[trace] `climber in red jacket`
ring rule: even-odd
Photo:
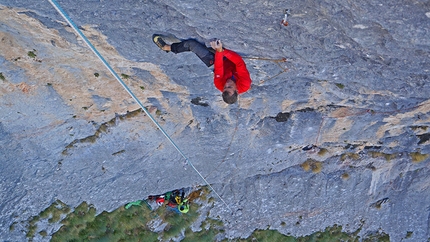
[[[187,51],[191,51],[197,55],[208,67],[214,64],[214,86],[223,93],[222,96],[224,101],[229,104],[235,103],[239,94],[243,93],[249,90],[252,82],[244,61],[238,54],[233,51],[223,48],[220,40],[215,40],[210,42],[212,49],[212,51],[203,44],[193,39],[184,40],[178,43],[173,43],[170,45],[166,44],[161,35],[153,34],[153,41],[158,47],[167,52],[171,51],[176,54]]]

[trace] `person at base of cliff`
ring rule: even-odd
[[[193,39],[184,40],[178,43],[173,43],[170,45],[166,44],[161,35],[153,34],[153,42],[161,49],[167,52],[179,53],[189,51],[194,53],[209,67],[214,64],[214,84],[216,88],[222,92],[222,96],[224,101],[229,104],[232,104],[236,102],[239,94],[243,93],[249,90],[252,82],[244,61],[236,52],[223,48],[222,44],[220,40],[214,40],[210,42],[210,44],[215,53],[209,49],[203,44]]]
[[[176,212],[181,213],[187,213],[189,210],[189,203],[188,198],[185,198],[185,194],[184,190],[180,189],[181,190],[176,190],[169,192],[166,193],[162,195],[152,195],[148,196],[148,200],[152,201],[156,200],[155,201],[158,205],[162,205],[165,204],[171,209]]]

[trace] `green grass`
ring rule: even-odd
[[[344,153],[343,155],[342,153],[340,160],[343,161],[344,161],[348,159],[355,160],[359,160],[360,156],[359,154],[355,153]]]
[[[305,171],[309,171],[310,170],[314,173],[320,173],[323,167],[322,162],[317,161],[312,159],[308,159],[303,163],[302,162],[301,166]]]
[[[250,242],[254,241],[263,242],[271,242],[275,241],[292,242],[298,241],[297,238],[291,236],[287,236],[282,234],[275,230],[256,230],[248,238],[239,240],[237,241],[246,242]]]
[[[95,217],[96,211],[94,207],[84,202],[76,208],[74,212],[70,214],[61,222],[63,225],[52,237],[52,241],[67,241],[72,239],[78,241],[98,240],[99,241],[158,241],[159,234],[151,231],[148,226],[149,222],[154,219],[160,219],[169,224],[161,235],[166,240],[177,236],[184,230],[192,224],[198,216],[197,211],[198,207],[195,205],[190,207],[190,211],[186,214],[178,214],[163,207],[160,208],[156,211],[151,211],[147,206],[133,206],[128,209],[121,207],[115,210],[110,213],[105,211]]]
[[[39,220],[39,216],[34,216],[30,221],[28,226],[27,227],[28,231],[27,229],[26,237],[29,238],[35,237],[34,236],[37,230],[37,224],[36,224]]]
[[[377,158],[382,157],[380,158],[385,158],[385,160],[389,162],[398,156],[398,154],[389,154],[380,152],[370,151],[369,154],[370,154],[372,158]]]
[[[0,80],[6,81],[5,80],[5,78],[2,72],[0,72]]]
[[[214,241],[218,238],[223,238],[225,231],[224,223],[220,220],[207,217],[202,223],[199,231],[193,232],[190,226],[201,216],[198,212],[200,205],[192,201],[198,199],[204,203],[212,203],[208,197],[209,191],[207,187],[202,188],[191,193],[189,197],[191,204],[189,212],[185,214],[178,213],[165,206],[153,210],[146,206],[132,206],[127,210],[123,206],[111,212],[104,211],[98,215],[94,206],[83,202],[72,211],[67,205],[58,200],[39,214],[31,218],[28,225],[27,237],[31,241],[37,233],[42,237],[52,236],[51,241],[148,241],[170,241],[184,235],[183,242],[202,241]],[[335,241],[347,241],[354,242],[360,239],[357,235],[360,229],[353,233],[342,232],[342,227],[336,225],[303,237],[296,237],[284,235],[275,230],[256,230],[246,239],[239,238],[231,240],[224,239],[223,241],[252,241],[267,242],[271,241],[302,242],[312,241],[316,242]],[[51,235],[44,230],[39,231],[37,227],[37,221],[46,220],[50,223],[61,223],[61,227],[58,231]],[[381,232],[364,236],[363,241],[389,241],[389,235]],[[163,231],[157,233],[152,231],[151,226],[156,220],[158,224],[166,224]],[[282,226],[289,226],[284,221]]]
[[[18,222],[14,222],[10,225],[9,230],[10,231],[14,231],[15,227],[15,226],[17,223]]]
[[[338,241],[359,241],[356,235],[343,232],[342,231],[342,226],[333,225],[335,226],[327,228],[326,227],[325,231],[317,232],[308,236],[303,237],[298,240],[299,241],[317,241],[321,242]]]
[[[411,126],[411,129],[415,131],[427,131],[428,127],[429,126]]]
[[[337,83],[335,84],[338,88],[343,89],[345,86],[344,85],[340,83]]]
[[[321,148],[318,153],[319,156],[323,156],[327,154],[328,152],[328,150],[324,148]]]
[[[188,227],[185,231],[185,238],[182,242],[204,241],[216,241],[215,239],[218,234],[223,233],[224,233],[224,225],[222,221],[213,219],[207,218],[203,223],[201,227],[202,228],[200,231],[194,232],[189,228]]]
[[[27,55],[31,58],[34,58],[32,59],[36,58],[37,55],[35,53],[36,50],[32,50],[34,51],[28,51]]]
[[[344,172],[341,176],[342,179],[345,180],[349,179],[349,177],[350,177],[348,173]]]
[[[49,216],[48,222],[53,223],[59,222],[61,218],[61,215],[66,214],[70,212],[70,210],[69,206],[68,206],[59,200],[58,200],[55,202],[49,207],[43,212],[45,212],[45,216]],[[40,216],[42,217],[42,213]]]
[[[411,158],[413,163],[419,163],[425,160],[429,157],[429,154],[422,154],[418,152],[414,152],[410,153]]]
[[[121,76],[123,79],[128,79],[131,77],[129,75],[122,73]]]
[[[39,232],[39,234],[43,237],[45,237],[49,234],[44,230],[42,231]]]
[[[335,241],[356,242],[360,241],[360,237],[357,235],[361,228],[353,233],[342,232],[342,226],[335,225],[327,228],[323,231],[319,231],[307,236],[300,237],[296,237],[284,235],[275,230],[258,230],[254,231],[252,235],[245,239],[236,240],[234,241],[249,242],[255,241],[262,242],[282,241],[285,242],[330,242]],[[372,241],[389,242],[389,235],[382,233],[367,234],[363,239],[363,241]]]
[[[413,232],[412,231],[408,231],[405,238],[411,238],[413,234]]]

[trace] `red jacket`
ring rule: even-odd
[[[233,76],[236,81],[237,90],[239,94],[248,91],[251,85],[251,79],[245,63],[242,58],[238,54],[233,51],[225,49],[221,52],[215,51],[214,77],[214,83],[217,89],[218,89],[223,93],[225,82]]]

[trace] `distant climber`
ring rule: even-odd
[[[185,195],[184,190],[180,189],[181,190],[176,190],[169,192],[166,193],[162,195],[152,195],[148,196],[148,200],[151,201],[155,201],[157,204],[162,205],[166,203],[167,201],[167,206],[174,209],[182,213],[187,213],[189,210],[189,203],[187,198],[184,198]]]
[[[139,200],[131,202],[125,205],[125,209],[129,209],[133,206],[142,206],[142,203],[146,205],[151,211],[152,209],[151,205],[149,205],[148,201],[155,201],[158,205],[162,205],[167,204],[168,207],[179,213],[187,213],[189,210],[189,199],[185,197],[185,193],[183,189],[178,190],[170,191],[161,195],[152,195],[148,196],[148,198],[144,200]]]
[[[212,49],[208,48],[203,44],[193,39],[188,39],[169,45],[163,40],[163,36],[161,35],[154,34],[152,38],[154,43],[161,49],[167,52],[179,53],[189,51],[194,53],[209,67],[214,64],[214,84],[216,88],[222,92],[222,96],[224,101],[229,104],[232,104],[236,102],[239,94],[243,93],[249,90],[252,82],[244,61],[236,52],[223,48],[222,44],[220,40],[214,40],[210,42]]]

